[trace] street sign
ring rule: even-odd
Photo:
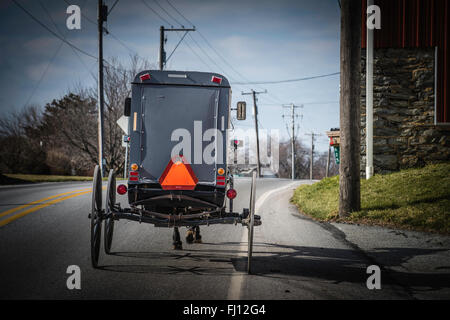
[[[129,143],[130,139],[128,135],[123,135],[122,138],[122,147],[127,147],[128,143]]]
[[[122,116],[115,122],[119,125],[119,126],[124,132],[127,136],[129,134],[128,130],[129,118],[130,117]]]
[[[341,147],[337,146],[332,147],[334,148],[334,151],[336,164],[339,164],[340,162],[340,148]]]

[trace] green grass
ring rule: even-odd
[[[27,183],[50,182],[56,182],[77,181],[92,181],[92,177],[88,176],[72,176],[50,175],[46,175],[24,174],[4,174],[2,175],[7,178],[1,179],[0,178],[0,182],[5,182],[0,184],[14,184]],[[120,177],[116,177],[116,180],[124,180]],[[107,177],[102,179],[106,182]]]
[[[348,218],[338,218],[339,186],[338,176],[324,179],[315,184],[301,186],[296,190],[292,199],[301,212],[318,220],[373,224],[391,227],[421,231],[431,231],[450,235],[450,163],[443,164],[429,165],[423,168],[406,170],[386,175],[376,175],[368,180],[361,180],[361,211],[352,213]]]

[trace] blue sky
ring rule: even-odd
[[[167,64],[167,69],[178,70],[210,71],[225,74],[232,84],[233,105],[242,100],[252,105],[251,96],[241,96],[241,91],[268,89],[268,94],[259,94],[259,121],[263,129],[279,129],[282,137],[287,138],[286,124],[281,115],[288,113],[280,105],[292,103],[305,105],[299,111],[303,116],[300,123],[300,139],[309,144],[311,139],[303,134],[312,131],[323,134],[317,141],[317,149],[322,152],[328,146],[323,132],[339,125],[339,75],[306,81],[271,85],[233,85],[234,82],[283,80],[339,72],[339,7],[336,0],[295,1],[239,0],[168,0],[195,26],[227,63],[212,50],[197,31],[185,38]],[[77,84],[93,87],[94,81],[89,72],[97,74],[97,65],[95,60],[80,53],[76,55],[73,49],[59,40],[29,17],[10,0],[2,0],[0,4],[0,103],[1,113],[20,109],[27,103],[43,106],[52,99],[61,97]],[[119,0],[108,18],[107,28],[113,35],[104,36],[104,55],[106,59],[116,58],[126,65],[133,52],[157,65],[159,40],[159,25],[170,27],[139,0]],[[68,4],[61,0],[16,0],[47,26],[56,31],[49,14],[68,41],[92,55],[97,56],[97,28],[83,17],[80,30],[67,30],[66,24]],[[164,0],[145,0],[145,2],[175,27],[180,26],[173,18],[187,27],[192,27]],[[69,4],[78,4],[81,8],[82,14],[91,20],[96,21],[97,0],[69,0]],[[178,35],[173,32],[168,34],[166,49],[168,55],[179,41]],[[247,120],[236,124],[245,128],[253,127],[250,111]],[[106,4],[111,7],[115,0],[106,0]],[[161,8],[162,6],[172,17],[166,14]]]

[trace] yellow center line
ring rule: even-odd
[[[10,209],[1,213],[0,214],[0,218],[10,214],[12,213],[28,207],[34,205],[38,204],[42,202],[56,198],[57,198],[64,195],[69,194],[85,191],[92,190],[90,189],[78,189],[80,190],[75,190],[67,192],[62,193],[48,197],[38,200]]]
[[[19,213],[1,221],[0,222],[0,227],[1,227],[7,224],[28,214],[43,208],[74,197],[86,194],[92,192],[92,190],[88,190],[90,191],[86,191],[73,194],[57,199],[44,203],[43,203]],[[58,196],[62,195],[61,193],[60,195],[56,195]],[[53,198],[55,197],[54,195]]]

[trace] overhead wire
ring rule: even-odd
[[[141,0],[142,3],[150,10],[156,15],[163,21],[172,27],[173,27],[173,24],[168,21],[168,20],[163,17],[155,10],[144,0]]]
[[[81,53],[94,59],[98,60],[99,59],[95,56],[83,50],[73,44],[60,36],[46,25],[43,23],[30,12],[25,8],[17,1],[16,0],[12,0],[13,2],[17,6],[36,22],[56,37],[73,48]]]
[[[332,73],[314,76],[299,78],[285,80],[267,81],[257,81],[241,82],[234,83],[243,85],[245,84],[249,85],[260,84],[278,84],[283,83],[296,82],[310,80],[320,78],[328,77],[341,74],[339,73],[341,72],[334,72],[336,73]]]
[[[155,3],[160,7],[162,11],[166,13],[167,16],[173,20],[178,24],[184,28],[184,26],[176,19],[167,11],[161,6],[157,0],[154,0]]]
[[[59,28],[58,26],[52,17],[50,13],[42,2],[41,0],[38,1],[43,10],[47,15],[58,33],[65,39],[68,32],[68,30],[65,35],[63,33]],[[79,54],[74,48],[70,47],[81,63],[94,80],[96,82],[97,82],[97,78],[95,76],[87,66]],[[85,0],[82,6],[83,8],[87,0]]]
[[[103,29],[106,31],[107,35],[109,35],[115,40],[123,47],[129,51],[134,54],[138,57],[143,60],[145,60],[144,58],[139,55],[136,51],[131,48],[122,40],[118,37],[112,32],[110,30],[106,30],[106,28]],[[95,26],[99,25],[97,24],[98,23],[87,16],[87,15],[82,12],[81,14],[83,18],[84,18],[90,23]],[[63,0],[66,4],[70,5],[70,4],[67,0]],[[107,13],[109,14],[109,12],[113,9],[109,9],[111,10]]]

